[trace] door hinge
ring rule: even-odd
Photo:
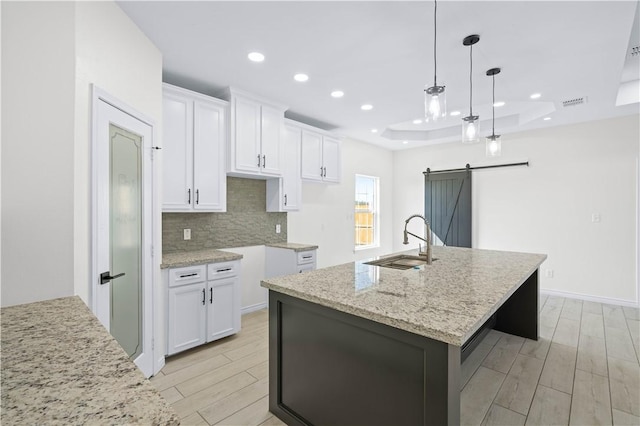
[[[155,255],[154,247],[155,246],[151,245],[150,250],[151,257],[154,257]]]

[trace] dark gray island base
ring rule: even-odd
[[[372,286],[364,289],[357,284],[350,292],[344,289],[344,281],[361,280],[361,264],[355,263],[355,274],[341,279],[348,264],[311,273],[263,282],[269,291],[269,410],[289,425],[455,425],[460,423],[460,387],[461,363],[491,328],[531,339],[538,340],[538,304],[539,296],[538,267],[546,256],[540,256],[527,266],[515,268],[520,277],[513,281],[515,275],[504,274],[486,288],[489,296],[479,291],[478,271],[473,264],[468,271],[472,279],[461,278],[462,293],[451,294],[439,304],[431,285],[439,279],[437,269],[423,269],[427,275],[414,271],[404,273],[380,271],[373,276],[368,273]],[[450,319],[429,321],[435,311],[428,303],[443,305],[438,316],[451,312]],[[463,314],[457,314],[446,300],[457,299]],[[370,313],[376,308],[393,319],[387,321]],[[474,296],[483,300],[475,305],[467,301]],[[378,303],[381,297],[389,298],[386,305]],[[415,324],[424,324],[424,330],[412,328]],[[449,281],[440,280],[444,292]],[[512,284],[503,286],[501,282],[510,280]],[[498,287],[503,297],[496,297]],[[327,299],[335,301],[336,310]],[[425,299],[416,301],[425,293]],[[332,289],[337,294],[333,300]]]

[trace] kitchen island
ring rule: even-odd
[[[130,359],[120,345],[107,331],[79,297],[69,297],[3,308],[1,312],[2,333],[1,338],[1,425],[102,424],[131,424],[178,425],[179,420],[175,412]]]
[[[460,363],[490,328],[538,340],[538,268],[547,255],[446,247],[433,247],[433,265],[416,266],[406,270],[391,269],[362,262],[348,263],[303,274],[272,278],[261,282],[269,290],[269,342],[270,410],[288,424],[359,424],[376,425],[458,424],[460,420]]]

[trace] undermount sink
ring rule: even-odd
[[[425,257],[408,255],[397,255],[379,259],[374,261],[364,262],[365,264],[384,267],[402,270],[410,269],[416,267],[424,265],[428,262]]]

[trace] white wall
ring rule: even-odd
[[[74,35],[75,3],[21,2],[2,2],[2,148],[3,152],[2,161],[2,306],[18,304],[72,295],[74,291],[73,225],[74,211],[74,167],[73,160],[74,114],[74,72],[75,62]]]
[[[161,136],[162,106],[162,54],[119,7],[115,2],[96,2],[77,2],[76,6],[75,123],[75,140],[73,156],[74,174],[74,273],[75,293],[88,303],[90,299],[91,279],[90,274],[91,228],[91,118],[92,102],[91,85],[94,84],[155,122],[155,145],[162,146]],[[160,205],[159,180],[161,173],[154,175],[156,208],[155,229],[157,252],[161,252]],[[160,290],[161,278],[159,274],[160,255],[154,260],[155,284]],[[156,171],[161,170],[161,164],[155,160]]]
[[[2,306],[24,303],[77,294],[88,303],[90,295],[90,164],[91,82],[156,121],[156,137],[161,135],[160,123],[162,114],[161,86],[162,58],[160,53],[114,2],[2,2],[2,103],[3,107],[2,210]],[[158,246],[162,237],[157,226]],[[160,259],[156,259],[156,270],[158,275]],[[160,208],[155,219],[159,224]]]
[[[342,180],[340,185],[304,183],[302,190],[302,207],[300,211],[288,213],[288,241],[298,243],[314,244],[319,246],[317,264],[319,268],[350,262],[359,259],[390,253],[392,248],[392,233],[393,219],[392,198],[394,177],[393,172],[393,157],[392,152],[361,142],[347,139],[342,142]],[[354,252],[354,217],[355,173],[379,177],[380,187],[380,248]]]
[[[636,213],[638,141],[640,134],[639,116],[626,117],[506,135],[502,144],[502,158],[491,160],[484,157],[484,144],[469,146],[449,144],[394,153],[394,180],[397,184],[394,193],[394,217],[405,217],[414,212],[424,211],[424,170],[463,167],[467,163],[475,165],[529,161],[531,166],[473,171],[473,246],[479,248],[546,253],[548,258],[542,267],[541,288],[581,296],[592,297],[611,302],[637,303],[636,258],[637,217]],[[401,230],[394,228],[394,250],[401,250]],[[592,224],[593,213],[600,214],[601,222]],[[548,269],[554,270],[553,279],[545,276]]]
[[[224,249],[222,250],[243,255],[241,262],[241,310],[243,314],[266,307],[267,303],[268,295],[267,289],[261,287],[260,282],[265,278],[265,245],[256,246],[233,248]]]

